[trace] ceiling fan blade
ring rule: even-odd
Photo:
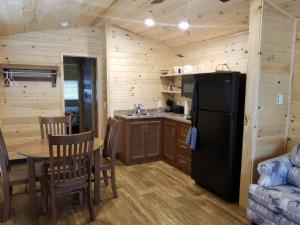
[[[152,4],[156,4],[164,2],[164,0],[154,0],[150,3]]]

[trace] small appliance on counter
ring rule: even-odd
[[[166,102],[166,107],[167,105],[166,109],[166,112],[173,112],[174,101],[170,99],[169,98]]]
[[[192,75],[186,75],[182,76],[181,92],[181,96],[184,97],[192,99],[194,83],[194,79],[195,75],[194,74]]]
[[[186,115],[190,115],[190,105],[188,100],[186,98],[184,101],[184,114]]]
[[[184,114],[184,107],[180,105],[174,105],[173,108],[173,112],[177,114]]]

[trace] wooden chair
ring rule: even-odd
[[[56,135],[68,135],[72,134],[72,127],[71,120],[71,116],[69,115],[70,116],[58,117],[39,117],[40,127],[41,138],[43,139],[47,138],[49,134]]]
[[[113,118],[109,118],[104,142],[103,153],[100,160],[100,170],[103,174],[103,178],[99,179],[104,181],[107,187],[108,183],[109,178],[111,181],[111,185],[114,197],[118,197],[118,196],[115,179],[115,161],[117,150],[117,141],[119,137],[120,129],[121,122]],[[108,174],[109,169],[110,171],[110,177]]]
[[[49,142],[49,153],[50,157],[49,162],[49,167],[46,168],[47,180],[47,189],[50,188],[49,194],[51,198],[52,216],[53,222],[56,222],[56,198],[65,195],[73,194],[82,192],[86,193],[87,197],[90,215],[92,222],[95,218],[91,194],[92,159],[93,149],[93,132],[88,132],[74,135],[60,136],[54,136],[50,135],[48,136]]]
[[[0,173],[2,180],[2,186],[1,188],[3,193],[2,200],[0,207],[0,221],[3,222],[7,221],[8,217],[9,217],[11,200],[13,188],[14,185],[27,184],[28,182],[28,171],[27,164],[15,165],[10,165],[9,157],[2,133],[0,128]],[[40,181],[41,183],[42,197],[45,198],[46,196],[45,180],[42,171],[43,173],[42,167],[37,167],[36,176],[36,181]]]

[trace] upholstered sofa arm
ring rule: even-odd
[[[287,178],[289,170],[292,168],[292,164],[290,160],[290,156],[291,155],[287,154],[265,161],[264,161],[258,164],[258,171],[260,175],[260,177],[258,181],[258,184],[262,186],[271,186],[282,185],[287,183]]]

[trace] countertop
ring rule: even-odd
[[[191,121],[186,119],[188,116],[182,114],[178,114],[166,112],[151,112],[147,114],[139,115],[128,115],[131,113],[128,111],[117,111],[119,112],[115,112],[115,117],[129,120],[140,119],[155,119],[164,118],[186,123],[191,124]]]

